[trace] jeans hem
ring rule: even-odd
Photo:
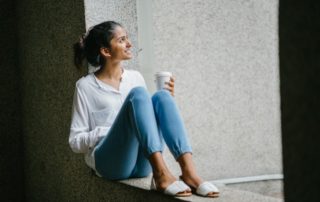
[[[192,154],[192,149],[190,148],[182,150],[181,150],[175,154],[173,154],[174,157],[177,162],[177,160],[181,155],[182,155],[186,153],[188,153]]]

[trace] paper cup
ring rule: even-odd
[[[158,90],[166,89],[165,88],[167,84],[165,83],[170,81],[170,76],[171,78],[172,74],[171,72],[161,71],[162,72],[158,72],[155,74],[155,78],[156,88]]]

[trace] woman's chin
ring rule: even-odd
[[[124,60],[128,60],[132,59],[133,56],[131,55],[127,55],[124,59]]]

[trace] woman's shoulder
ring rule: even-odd
[[[93,73],[90,73],[80,78],[76,83],[76,87],[79,89],[86,89],[92,85],[93,83]]]

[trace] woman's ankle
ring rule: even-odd
[[[184,182],[193,187],[198,187],[203,181],[200,177],[200,176],[195,173],[196,172],[191,173],[187,172],[189,173],[183,173],[180,177]]]
[[[158,170],[153,170],[153,177],[155,178],[159,178],[167,176],[169,172],[168,173],[167,169],[156,169]]]
[[[171,174],[169,170],[163,170],[165,171],[157,172],[153,172],[153,177],[155,181],[156,185],[156,186],[159,190],[163,190],[177,179]]]

